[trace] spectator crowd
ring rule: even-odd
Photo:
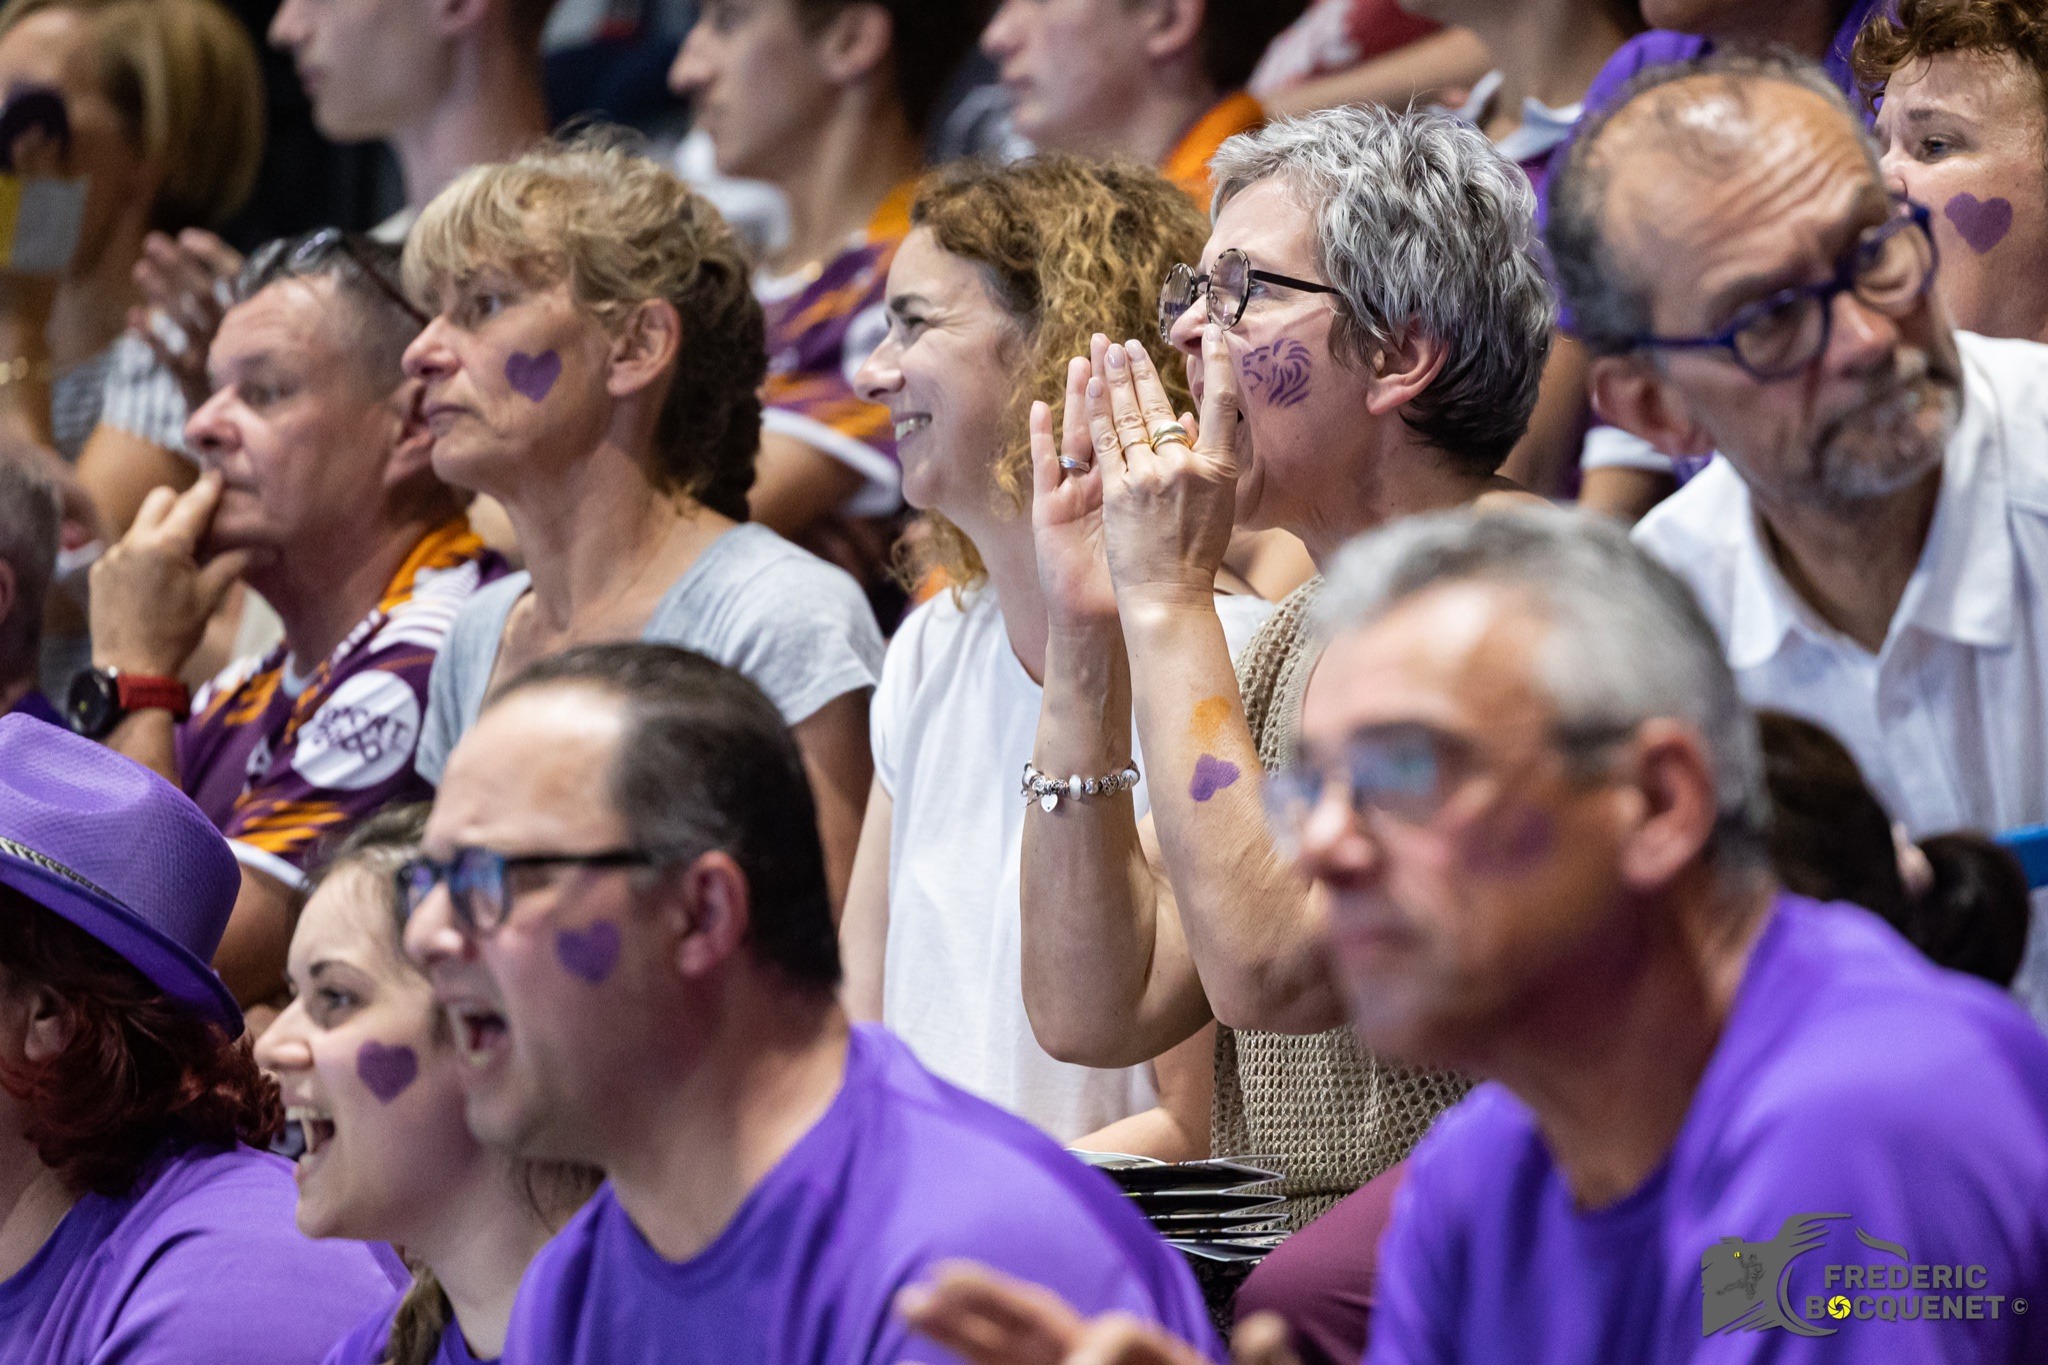
[[[2043,1362],[2048,1342],[2048,0],[81,0],[0,3],[0,1363],[7,1365],[941,1365],[1449,1365],[1453,1362]]]

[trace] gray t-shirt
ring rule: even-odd
[[[761,526],[749,523],[734,527],[709,546],[660,600],[640,637],[646,641],[679,645],[734,668],[759,687],[793,726],[843,694],[876,686],[885,647],[868,602],[853,577]],[[530,587],[530,575],[520,571],[475,592],[458,615],[431,671],[427,717],[417,747],[416,770],[437,786],[451,750],[480,714],[510,611]]]

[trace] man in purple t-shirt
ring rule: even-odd
[[[536,665],[506,683],[451,755],[418,858],[400,873],[408,904],[407,950],[428,970],[462,1051],[468,1122],[479,1139],[533,1157],[600,1165],[610,1180],[529,1268],[505,1346],[506,1365],[630,1365],[634,1362],[940,1362],[948,1356],[909,1334],[896,1297],[950,1259],[970,1257],[1054,1290],[1093,1312],[1118,1310],[1207,1342],[1204,1305],[1189,1270],[1110,1184],[1019,1120],[934,1078],[885,1030],[850,1026],[835,996],[841,968],[803,765],[773,705],[737,673],[671,645],[586,646]]]
[[[1298,765],[1271,780],[1275,825],[1328,896],[1330,948],[1363,1043],[1379,1055],[1463,1071],[1484,1081],[1417,1146],[1382,1251],[1372,1365],[1463,1362],[2042,1361],[2048,1349],[2037,1306],[2048,1293],[2048,1042],[2018,1005],[1983,983],[1934,968],[1871,913],[1782,894],[1768,869],[1760,746],[1712,628],[1683,584],[1600,518],[1547,509],[1407,519],[1346,549],[1316,605],[1330,640],[1303,699]],[[971,1307],[941,1302],[946,1326],[971,1321]]]

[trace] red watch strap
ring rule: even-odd
[[[177,718],[183,720],[189,710],[190,694],[185,684],[174,677],[117,673],[115,679],[119,704],[123,712],[151,709],[167,709]]]

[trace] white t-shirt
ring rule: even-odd
[[[659,601],[641,635],[643,641],[679,645],[734,669],[758,686],[792,727],[843,694],[874,686],[885,647],[866,598],[851,576],[757,524],[745,523],[730,529],[706,548]],[[501,579],[474,594],[457,617],[430,675],[428,710],[417,749],[415,770],[437,786],[455,743],[480,715],[510,611],[531,587],[530,575],[522,571]]]
[[[929,1069],[978,1096],[1017,1112],[1064,1143],[1155,1105],[1150,1066],[1100,1070],[1055,1061],[1038,1046],[1026,1014],[1021,987],[1020,859],[1025,806],[1019,778],[1035,744],[1043,692],[1014,655],[994,593],[984,587],[966,593],[961,607],[944,591],[909,614],[891,643],[872,706],[871,735],[877,777],[893,801],[883,1017]],[[1234,657],[1273,608],[1255,597],[1224,597],[1217,602]],[[1132,794],[1140,819],[1149,808],[1143,780]]]
[[[1720,459],[1640,521],[1635,540],[1691,585],[1719,634],[1744,696],[1752,705],[1789,712],[1827,728],[1852,752],[1870,786],[1916,838],[1966,828],[1996,834],[2048,820],[2048,346],[1957,333],[1964,376],[1962,412],[1945,454],[1942,485],[1927,540],[1879,651],[1874,655],[1824,622],[1786,582],[1761,537],[1747,487],[1729,460]],[[2036,892],[2029,949],[2014,990],[2048,1024],[2048,892]]]

